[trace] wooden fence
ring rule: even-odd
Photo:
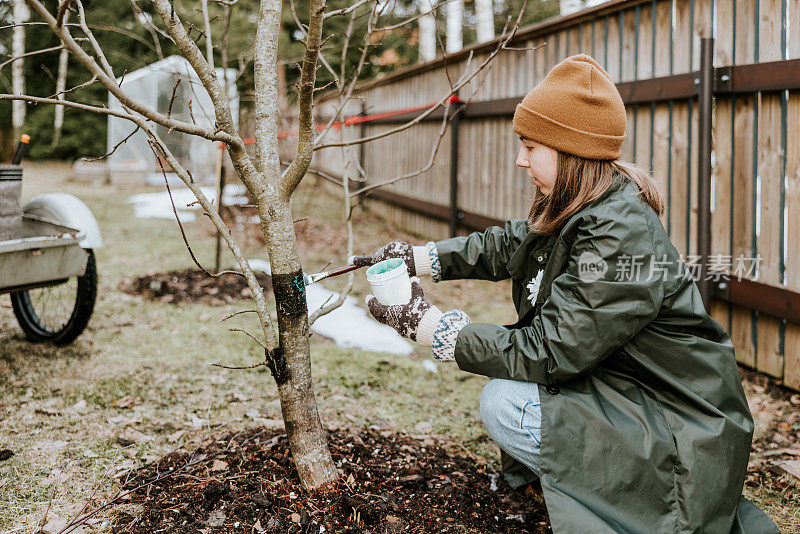
[[[664,191],[668,207],[662,221],[675,247],[688,258],[700,254],[730,267],[731,280],[701,282],[711,300],[712,316],[730,332],[739,362],[784,381],[789,386],[800,389],[800,243],[793,239],[800,231],[800,0],[614,0],[587,10],[521,29],[511,45],[519,50],[503,50],[491,66],[460,91],[459,96],[468,102],[453,120],[432,168],[419,176],[371,193],[368,204],[409,230],[436,239],[526,215],[532,195],[524,173],[514,166],[519,141],[510,127],[514,106],[556,63],[575,53],[590,53],[617,82],[628,112],[628,129],[622,157],[652,171]],[[475,67],[496,48],[497,40],[363,84],[357,91],[365,106],[354,100],[344,111],[344,117],[365,113],[373,114],[433,103],[449,92],[448,81]],[[411,129],[366,144],[357,151],[369,184],[423,167],[438,136],[442,118],[441,110]],[[416,111],[341,128],[330,140],[348,139],[382,133],[421,113]],[[340,148],[318,151],[314,165],[333,174],[342,174]],[[753,267],[757,269],[739,282],[736,269]],[[323,116],[334,108],[331,101],[318,106]]]

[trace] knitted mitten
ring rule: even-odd
[[[440,310],[426,301],[419,280],[415,278],[412,282],[412,295],[409,303],[400,305],[383,305],[370,293],[366,298],[366,303],[370,312],[377,321],[392,327],[401,335],[416,341],[418,337],[418,328],[424,316],[432,311],[441,315]]]
[[[358,255],[353,256],[349,259],[350,263],[359,266],[370,266],[387,259],[392,258],[399,258],[404,260],[408,268],[409,276],[415,276],[417,273],[413,251],[413,247],[409,244],[401,241],[393,241],[380,248],[371,255],[363,256]]]
[[[349,263],[360,266],[370,266],[389,258],[399,258],[404,260],[408,268],[410,276],[431,275],[438,283],[440,270],[438,254],[434,242],[430,242],[423,246],[413,246],[401,241],[393,241],[382,247],[371,255],[365,256],[356,255],[349,258]]]
[[[412,282],[412,298],[408,304],[398,305],[383,305],[372,295],[367,295],[366,302],[370,312],[377,321],[392,327],[405,337],[408,337],[422,345],[431,347],[433,357],[440,361],[453,361],[456,342],[458,335],[462,328],[471,322],[466,313],[457,309],[442,313],[439,308],[429,303],[425,298],[419,280],[415,278]]]

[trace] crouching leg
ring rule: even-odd
[[[540,474],[541,426],[541,410],[537,383],[500,379],[492,379],[483,389],[480,401],[481,418],[488,433],[501,449],[501,456],[504,478],[512,488],[516,488],[536,480]]]

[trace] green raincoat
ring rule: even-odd
[[[557,237],[529,233],[525,219],[469,235],[437,242],[442,279],[513,280],[512,298],[521,321],[510,327],[471,323],[459,331],[454,356],[461,370],[492,377],[539,383],[542,415],[541,483],[554,532],[686,533],[777,532],[777,528],[764,513],[741,496],[753,431],[753,422],[738,374],[732,344],[725,330],[706,313],[698,289],[654,211],[638,195],[638,185],[618,175],[610,190],[566,220]],[[544,270],[535,303],[530,303],[528,283]],[[524,466],[503,454],[504,471],[518,471]]]

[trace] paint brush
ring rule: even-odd
[[[351,264],[348,265],[309,275],[304,274],[304,284],[307,286],[320,281],[329,277],[335,276],[353,271],[361,267]]]

